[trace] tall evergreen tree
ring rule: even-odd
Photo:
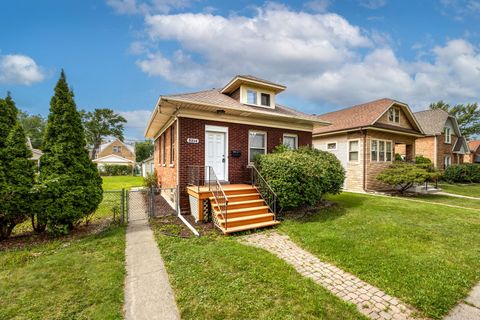
[[[6,99],[0,99],[0,148],[4,147],[7,138],[11,129],[12,129],[16,122],[18,111],[13,100],[8,92]]]
[[[4,152],[4,162],[2,166],[3,170],[4,183],[0,192],[0,238],[5,238],[9,237],[14,227],[28,218],[33,208],[33,190],[35,175],[35,163],[30,159],[32,156],[32,152],[27,146],[27,140],[21,124],[17,122],[9,134],[5,143]]]
[[[102,181],[94,164],[90,161],[86,147],[85,137],[80,115],[76,108],[73,93],[68,86],[63,69],[56,85],[50,104],[50,110],[43,145],[44,154],[41,158],[40,173],[42,208],[37,215],[37,222],[41,225],[47,225],[48,229],[55,233],[64,233],[69,231],[82,219],[95,211],[102,199]]]

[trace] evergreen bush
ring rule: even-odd
[[[90,161],[86,145],[85,137],[80,115],[76,108],[73,92],[69,89],[63,69],[56,85],[54,94],[50,103],[50,110],[45,135],[43,149],[44,154],[41,159],[40,166],[40,196],[42,208],[37,213],[37,227],[41,230],[46,225],[49,231],[56,233],[66,233],[82,220],[95,211],[102,199],[102,181],[95,165]]]
[[[451,165],[446,168],[443,174],[443,180],[444,180],[450,183],[480,183],[480,164],[466,163],[467,164]]]
[[[436,173],[432,172],[428,172],[428,170],[418,165],[413,164],[404,162],[394,162],[390,167],[382,171],[376,178],[376,179],[385,183],[397,189],[402,194],[409,189],[417,184],[421,184],[432,178]]]
[[[286,150],[278,147],[277,152],[259,156],[257,159],[257,165],[262,175],[270,185],[278,197],[279,203],[282,208],[287,210],[301,207],[318,205],[326,194],[334,194],[339,193],[343,184],[345,177],[345,172],[339,160],[332,153],[307,148],[303,148],[296,150]]]

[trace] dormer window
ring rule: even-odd
[[[121,153],[121,146],[113,146],[113,152],[116,153]]]
[[[270,94],[265,93],[261,93],[261,104],[262,106],[266,106],[270,107]]]
[[[247,103],[250,104],[256,105],[257,103],[257,92],[254,90],[247,90]]]
[[[397,125],[400,121],[400,109],[395,107],[393,107],[389,109],[389,111],[388,118],[389,122],[397,123]]]

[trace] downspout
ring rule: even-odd
[[[367,192],[366,187],[367,174],[366,165],[366,149],[367,143],[366,145],[367,137],[367,130],[363,130],[361,127],[361,131],[362,130],[364,135],[363,144],[363,190]]]

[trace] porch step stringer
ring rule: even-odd
[[[256,188],[248,185],[242,185],[237,187],[233,186],[223,189],[229,201],[226,220],[222,215],[214,196],[209,198],[212,210],[212,215],[216,216],[218,224],[217,226],[224,234],[228,234],[243,231],[273,226],[281,223],[276,219],[274,214],[267,205]]]

